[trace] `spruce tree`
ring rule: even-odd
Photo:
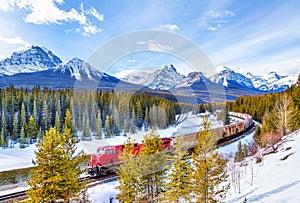
[[[82,133],[82,138],[88,140],[90,140],[91,137],[90,130],[89,115],[87,110],[86,110],[83,116],[83,118],[82,123],[83,121],[82,128],[83,126]]]
[[[135,117],[135,111],[133,107],[132,110],[131,120],[130,127],[130,133],[132,134],[136,133]]]
[[[78,177],[78,176],[81,171],[79,167],[78,160],[80,160],[73,156],[76,148],[66,148],[68,142],[67,137],[72,137],[70,134],[70,130],[66,130],[63,136],[55,128],[51,128],[46,134],[42,142],[37,145],[39,149],[35,152],[36,160],[32,162],[37,166],[33,168],[30,175],[31,179],[27,181],[28,185],[32,187],[26,192],[30,202],[54,202],[58,200],[61,201],[68,202],[73,199],[78,199],[80,192],[85,185],[85,183],[80,183]],[[70,146],[75,147],[74,143]]]
[[[222,159],[216,150],[216,144],[217,138],[210,131],[210,123],[207,116],[203,120],[202,124],[204,129],[200,131],[197,138],[196,143],[192,157],[192,165],[191,184],[192,182],[191,190],[193,195],[197,202],[201,203],[218,202],[223,198],[224,198],[226,193],[229,186],[218,187],[222,182],[226,181],[227,177],[225,169],[226,165],[226,160]]]
[[[129,138],[124,145],[124,147],[123,151],[119,156],[119,158],[122,162],[117,171],[118,176],[119,175],[118,179],[119,185],[117,188],[119,190],[119,194],[116,196],[117,200],[123,203],[135,202],[137,198],[135,198],[139,196],[139,189],[138,178],[139,176],[136,169],[137,169],[137,164],[135,152],[134,147],[134,145],[129,136]]]
[[[36,126],[36,124],[34,120],[33,116],[30,116],[28,124],[25,127],[26,137],[30,139],[31,142],[33,140],[31,139],[35,139],[37,138],[38,130]]]
[[[101,114],[101,110],[99,109],[97,113],[97,117],[96,128],[96,138],[100,139],[101,137],[102,139],[102,133],[103,135],[102,130],[102,121]]]
[[[0,142],[1,146],[5,146],[7,143],[7,132],[8,134],[7,127],[7,122],[5,112],[3,108],[2,111],[1,117],[2,115],[1,122],[1,141],[0,139],[1,143]]]
[[[19,135],[19,121],[18,114],[17,111],[14,115],[13,122],[13,129],[11,139],[13,140],[17,140],[17,139]]]
[[[106,117],[105,124],[105,132],[106,136],[110,136],[109,137],[112,135],[111,126],[112,128],[111,123],[111,116],[107,115]]]
[[[25,129],[26,123],[26,115],[25,106],[23,102],[22,101],[21,110],[20,123],[21,127],[24,127]]]
[[[234,160],[237,162],[239,162],[243,160],[245,156],[243,146],[241,140],[238,142],[237,148],[238,147],[236,152],[235,153]]]
[[[146,107],[145,113],[144,122],[144,126],[145,130],[148,130],[149,126],[150,126],[149,113],[148,107],[147,109]]]
[[[64,129],[67,128],[71,130],[71,134],[73,134],[74,136],[75,132],[75,129],[73,119],[73,117],[70,110],[68,109],[67,109],[65,114],[64,121]]]
[[[164,180],[166,175],[167,157],[166,152],[163,151],[163,146],[162,139],[156,134],[152,131],[149,135],[147,135],[143,143],[143,147],[137,160],[138,165],[136,169],[139,175],[139,187],[140,197],[139,201],[154,202],[159,202],[160,198],[161,198],[161,194],[164,190],[165,184]]]
[[[27,144],[25,132],[24,128],[22,125],[20,132],[20,143],[21,145],[19,146],[24,147],[25,144]]]
[[[191,170],[191,167],[189,161],[188,162],[189,157],[186,150],[184,149],[182,141],[179,137],[175,146],[175,150],[174,151],[170,157],[171,163],[170,169],[166,183],[165,190],[166,190],[163,195],[164,199],[164,201],[178,203],[183,201],[187,202],[191,200],[190,197],[190,178],[189,174]]]
[[[61,133],[61,124],[60,117],[58,111],[56,111],[55,118],[55,127],[59,133],[60,131]]]

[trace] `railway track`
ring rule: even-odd
[[[116,181],[118,177],[115,173],[113,173],[111,174],[97,178],[92,178],[86,177],[80,178],[80,181],[87,181],[87,188],[89,188],[100,184],[104,184],[110,182]],[[26,191],[28,190],[24,190],[20,191],[3,195],[0,196],[0,202],[3,203],[10,203],[16,200],[22,200],[26,199]]]

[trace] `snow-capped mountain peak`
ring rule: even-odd
[[[227,72],[229,72],[234,71],[228,67],[224,65],[219,65],[221,66],[217,66],[216,69],[217,73],[220,73],[224,71]]]
[[[186,77],[177,72],[176,68],[171,64],[167,64],[169,65],[164,66],[161,68],[154,71],[138,70],[132,70],[129,72],[127,72],[126,76],[123,75],[121,79],[127,82],[135,83],[136,84],[148,86],[149,88],[154,89],[167,90],[172,88],[181,83],[185,78]]]
[[[165,66],[164,65],[164,69],[166,69],[170,71],[177,72],[176,68],[172,65],[174,64],[169,64]]]
[[[26,48],[26,49],[13,52],[10,58],[5,59],[0,62],[0,74],[3,75],[11,75],[19,73],[27,73],[39,71],[46,70],[53,68],[62,62],[60,58],[55,55],[49,50],[48,49],[37,46],[32,45]]]
[[[54,71],[60,71],[61,73],[65,73],[69,72],[71,76],[72,77],[73,77],[77,80],[81,80],[83,73],[88,79],[92,79],[101,77],[104,74],[97,70],[89,64],[82,60],[76,57],[75,58],[68,60],[62,63],[58,66],[56,67]]]
[[[243,74],[235,72],[235,71],[227,67],[222,65],[223,66],[219,66],[216,68],[218,73],[210,77],[210,80],[213,82],[221,84],[226,87],[229,87],[231,83],[236,83],[244,87],[250,88],[254,88],[252,81],[248,78],[243,75]]]

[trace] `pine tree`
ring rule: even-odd
[[[135,111],[133,107],[132,110],[131,120],[130,127],[130,133],[132,134],[136,133],[135,117]]]
[[[67,150],[65,147],[67,142],[66,137],[71,137],[71,135],[65,135],[60,134],[55,128],[52,128],[48,131],[47,131],[42,142],[37,145],[38,149],[35,153],[36,157],[36,161],[33,161],[34,165],[36,165],[31,172],[31,179],[27,181],[28,185],[32,187],[26,192],[30,202],[54,202],[58,200],[61,200],[68,203],[71,199],[78,198],[79,194],[81,190],[85,185],[85,183],[80,183],[78,177],[80,171],[78,163],[78,159],[72,157],[74,154],[74,148],[71,150]],[[67,134],[71,131],[67,130]],[[72,146],[76,146],[73,143]]]
[[[237,151],[235,153],[234,160],[237,162],[239,162],[243,160],[245,156],[242,143],[241,140],[238,142],[237,148],[238,147]]]
[[[30,116],[28,124],[25,127],[26,137],[30,139],[30,143],[32,140],[32,139],[36,139],[37,137],[38,130],[36,126],[36,124],[34,120],[33,116]]]
[[[27,144],[25,133],[24,127],[22,125],[20,132],[20,142],[22,148],[25,144]]]
[[[89,117],[88,111],[86,110],[83,116],[83,118],[82,123],[83,121],[82,128],[83,126],[82,134],[82,138],[88,140],[90,140],[91,136],[90,132]]]
[[[106,117],[105,124],[105,132],[106,136],[111,136],[112,135],[111,126],[111,116],[107,115]]]
[[[19,134],[19,123],[18,114],[17,111],[14,115],[13,122],[13,129],[11,138],[12,140],[16,140],[18,138]]]
[[[145,130],[148,130],[150,123],[149,116],[149,112],[147,107],[145,111],[144,126]]]
[[[192,162],[193,166],[192,170],[191,181],[192,184],[191,189],[193,195],[197,202],[201,203],[216,202],[220,201],[221,198],[224,198],[226,193],[229,186],[225,187],[225,186],[218,188],[218,187],[222,182],[226,181],[227,177],[225,170],[226,164],[226,160],[222,159],[216,150],[216,137],[211,134],[210,129],[210,123],[207,116],[203,120],[203,130],[200,131],[197,138],[196,145],[194,151],[192,155]]]
[[[39,123],[38,116],[37,101],[38,100],[34,99],[33,106],[33,114],[34,120],[37,122],[35,123]]]
[[[275,114],[268,112],[270,111],[266,111],[264,114],[263,119],[262,127],[261,131],[262,135],[266,133],[271,133],[275,132],[276,128],[275,119],[273,115]]]
[[[167,157],[166,152],[163,151],[162,139],[156,134],[152,131],[149,135],[147,135],[143,143],[143,147],[137,160],[138,165],[136,169],[139,175],[139,183],[140,201],[142,200],[148,202],[158,202],[161,194],[164,189],[165,183],[164,179],[166,174]]]
[[[22,103],[21,108],[21,112],[20,123],[21,127],[24,127],[25,129],[26,123],[26,115],[25,106],[23,102]]]
[[[102,130],[102,121],[101,114],[101,110],[99,109],[97,113],[97,117],[96,128],[96,138],[102,138],[102,133],[103,135]]]
[[[136,158],[134,147],[134,145],[129,136],[129,138],[124,145],[123,153],[119,154],[119,158],[122,162],[116,173],[120,176],[118,178],[119,186],[115,189],[119,189],[119,193],[116,198],[118,200],[123,203],[135,202],[136,198],[137,197],[139,193],[138,186],[138,174],[136,169],[138,165],[137,161],[135,160]]]
[[[179,137],[175,146],[175,150],[173,154],[170,158],[172,162],[171,164],[170,171],[168,175],[166,187],[166,191],[163,195],[164,197],[164,201],[178,203],[183,201],[188,202],[191,200],[190,197],[190,181],[189,172],[191,171],[191,167],[189,162],[188,161],[189,157],[187,153],[184,149],[183,144],[180,138]]]
[[[68,109],[67,109],[65,114],[64,121],[64,129],[67,128],[71,130],[71,134],[73,134],[74,136],[75,132],[75,129],[72,115],[70,110]]]
[[[59,133],[60,131],[61,133],[61,124],[60,117],[58,111],[56,111],[55,118],[55,127]]]
[[[50,128],[51,122],[51,118],[49,108],[48,101],[47,103],[48,98],[46,97],[45,97],[43,105],[43,117],[44,129],[47,130]]]
[[[5,146],[7,142],[7,132],[8,134],[7,127],[7,122],[5,112],[3,108],[2,111],[1,117],[2,115],[1,122],[1,141],[0,139],[1,143],[0,142],[1,146]]]

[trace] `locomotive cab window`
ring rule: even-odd
[[[99,154],[104,154],[106,152],[102,149],[98,149],[97,152]]]
[[[107,149],[106,152],[106,154],[115,154],[117,152],[113,149]]]

